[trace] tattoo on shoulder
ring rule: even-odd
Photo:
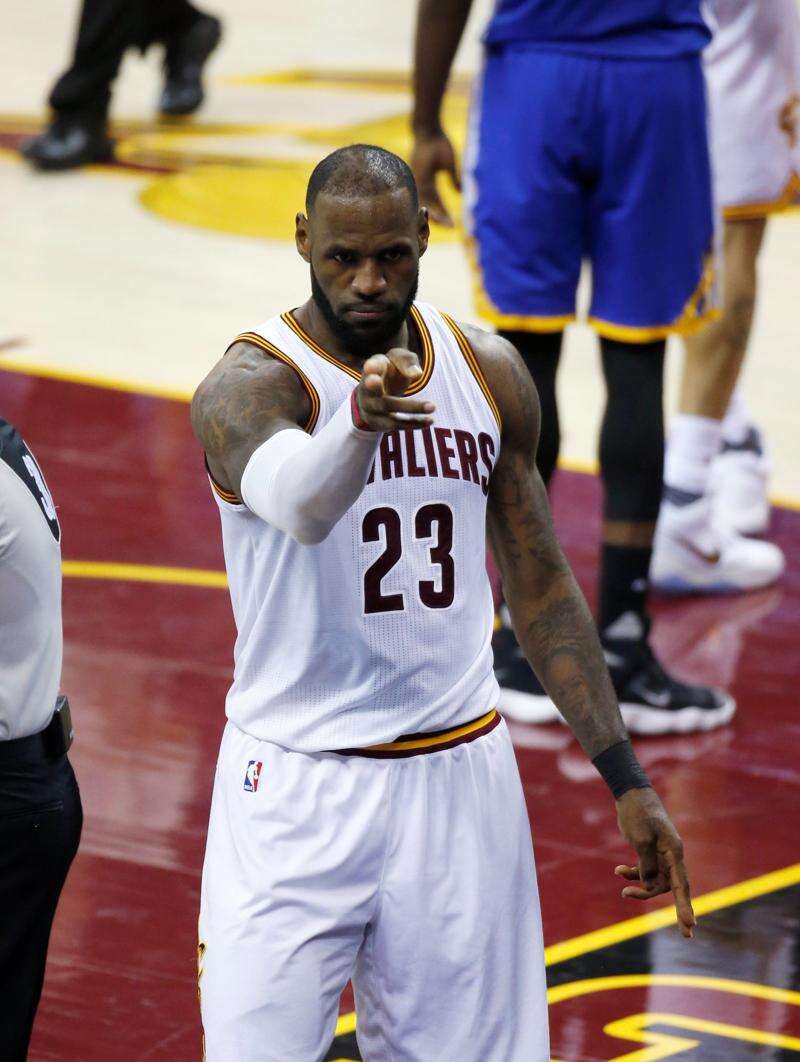
[[[252,344],[240,342],[232,346],[196,390],[191,407],[191,421],[194,432],[210,459],[215,460],[228,468],[231,461],[235,467],[279,427],[288,423],[304,424],[310,414],[310,402],[298,376],[292,368],[268,356]]]

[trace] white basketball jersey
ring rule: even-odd
[[[713,40],[703,54],[709,93],[711,148],[718,201],[729,217],[757,217],[789,205],[800,192],[800,18],[796,0],[714,0]]]
[[[474,719],[494,707],[499,690],[492,670],[493,605],[485,564],[485,523],[489,478],[500,451],[499,413],[471,348],[454,322],[428,305],[416,304],[411,314],[421,340],[423,373],[409,393],[422,394],[436,405],[433,427],[382,435],[371,477],[359,499],[320,545],[302,545],[253,514],[233,496],[213,485],[221,513],[224,552],[237,631],[234,678],[226,703],[227,717],[247,734],[295,750],[314,753],[390,742],[401,736],[449,728]],[[316,434],[350,395],[360,376],[306,336],[291,313],[285,313],[240,336],[294,367],[310,396],[312,413],[305,430]]]

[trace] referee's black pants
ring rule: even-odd
[[[72,64],[56,83],[48,101],[55,112],[102,118],[106,116],[111,96],[111,87],[127,48],[137,47],[144,51],[150,44],[158,41],[167,42],[171,36],[184,32],[200,14],[188,0],[83,0]]]
[[[50,930],[61,890],[78,846],[82,825],[82,810],[79,789],[66,754],[55,760],[47,757],[39,741],[28,738],[0,743],[0,1059],[4,1062],[25,1062],[34,1018],[42,988]]]

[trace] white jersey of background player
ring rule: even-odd
[[[717,199],[727,218],[760,217],[800,197],[800,20],[796,0],[714,0],[714,35],[703,56],[709,95],[712,158]]]
[[[703,56],[709,97],[711,150],[716,198],[722,209],[724,256],[722,316],[697,335],[687,338],[678,414],[671,422],[665,469],[665,492],[654,545],[651,579],[661,590],[706,592],[757,589],[774,582],[784,571],[784,557],[776,545],[743,537],[767,530],[769,519],[767,484],[769,467],[761,437],[736,386],[750,334],[757,289],[756,265],[768,216],[800,200],[800,16],[795,0],[716,0],[709,8],[713,37]]]
[[[517,352],[503,339],[463,326],[413,299],[429,228],[406,163],[379,148],[355,145],[325,158],[311,176],[305,214],[297,215],[297,247],[311,267],[312,297],[304,305],[240,336],[197,391],[191,412],[218,499],[236,624],[235,672],[215,781],[203,877],[200,920],[201,1002],[208,1062],[315,1062],[325,1055],[333,1035],[341,991],[352,976],[358,1013],[358,1041],[364,1059],[545,1062],[549,1057],[542,935],[528,819],[510,738],[496,711],[491,649],[492,610],[484,557],[487,518],[521,647],[615,795],[621,831],[638,852],[638,867],[617,867],[628,894],[643,899],[674,889],[682,932],[691,936],[693,920],[679,838],[630,749],[590,615],[553,535],[544,488],[534,465],[539,415],[535,390]]]

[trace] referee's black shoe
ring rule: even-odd
[[[38,169],[45,171],[67,170],[96,162],[110,161],[113,156],[113,141],[107,136],[105,116],[78,114],[58,114],[44,132],[23,142],[21,149],[22,155]]]
[[[654,735],[712,730],[729,722],[737,710],[732,696],[716,688],[690,685],[680,682],[667,673],[655,656],[648,640],[649,625],[634,613],[626,613],[604,632],[601,639],[606,660],[625,724],[629,732],[641,735]]]
[[[213,16],[203,14],[198,16],[184,32],[167,42],[165,58],[165,81],[159,104],[160,113],[169,116],[184,116],[194,113],[202,104],[204,97],[202,74],[206,62],[221,40],[221,21]]]

